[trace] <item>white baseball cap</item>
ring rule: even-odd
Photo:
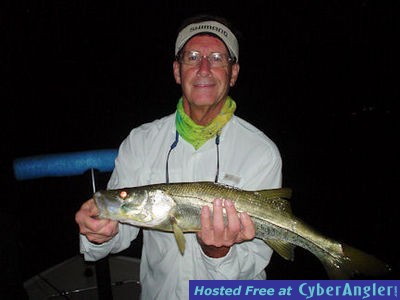
[[[219,22],[215,21],[204,21],[202,22],[189,24],[180,31],[176,40],[175,47],[175,55],[179,54],[178,53],[188,40],[194,36],[201,33],[210,33],[215,35],[222,40],[228,49],[230,53],[230,55],[238,61],[239,57],[239,46],[238,41],[236,37],[228,27]]]

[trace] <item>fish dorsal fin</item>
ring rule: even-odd
[[[294,259],[294,250],[296,246],[290,243],[285,242],[277,240],[266,240],[265,242],[275,251],[282,257],[287,260],[293,261]]]
[[[280,189],[263,190],[257,191],[262,197],[263,201],[268,203],[270,204],[272,208],[279,210],[281,212],[285,212],[291,215],[292,211],[290,203],[287,199],[291,199],[292,190],[289,188],[278,188]]]
[[[289,188],[277,188],[275,189],[268,189],[260,190],[257,192],[261,194],[266,198],[279,198],[290,199],[292,195],[292,190]]]
[[[176,217],[172,216],[171,215],[170,219],[174,235],[180,252],[183,256],[185,249],[185,238],[183,232],[177,223]]]

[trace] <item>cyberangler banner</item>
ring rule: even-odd
[[[266,299],[283,300],[287,299],[296,300],[306,300],[310,299],[315,300],[327,300],[345,299],[350,300],[379,299],[383,300],[398,299],[400,280],[295,280],[195,280],[191,280],[189,284],[189,300],[208,299],[238,299],[253,300]]]

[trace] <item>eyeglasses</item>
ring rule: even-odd
[[[200,65],[203,58],[206,58],[210,64],[211,67],[213,68],[225,67],[230,64],[233,60],[229,55],[221,53],[215,52],[211,53],[208,55],[202,55],[200,52],[196,51],[183,51],[177,58],[178,61],[183,64],[193,66],[198,66]]]

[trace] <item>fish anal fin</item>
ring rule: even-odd
[[[180,252],[183,256],[185,249],[185,238],[182,230],[179,226],[175,217],[171,216],[170,219],[174,235]]]
[[[290,243],[285,242],[277,240],[269,240],[265,241],[270,247],[282,257],[287,260],[293,261],[294,259],[294,250],[296,246]]]

